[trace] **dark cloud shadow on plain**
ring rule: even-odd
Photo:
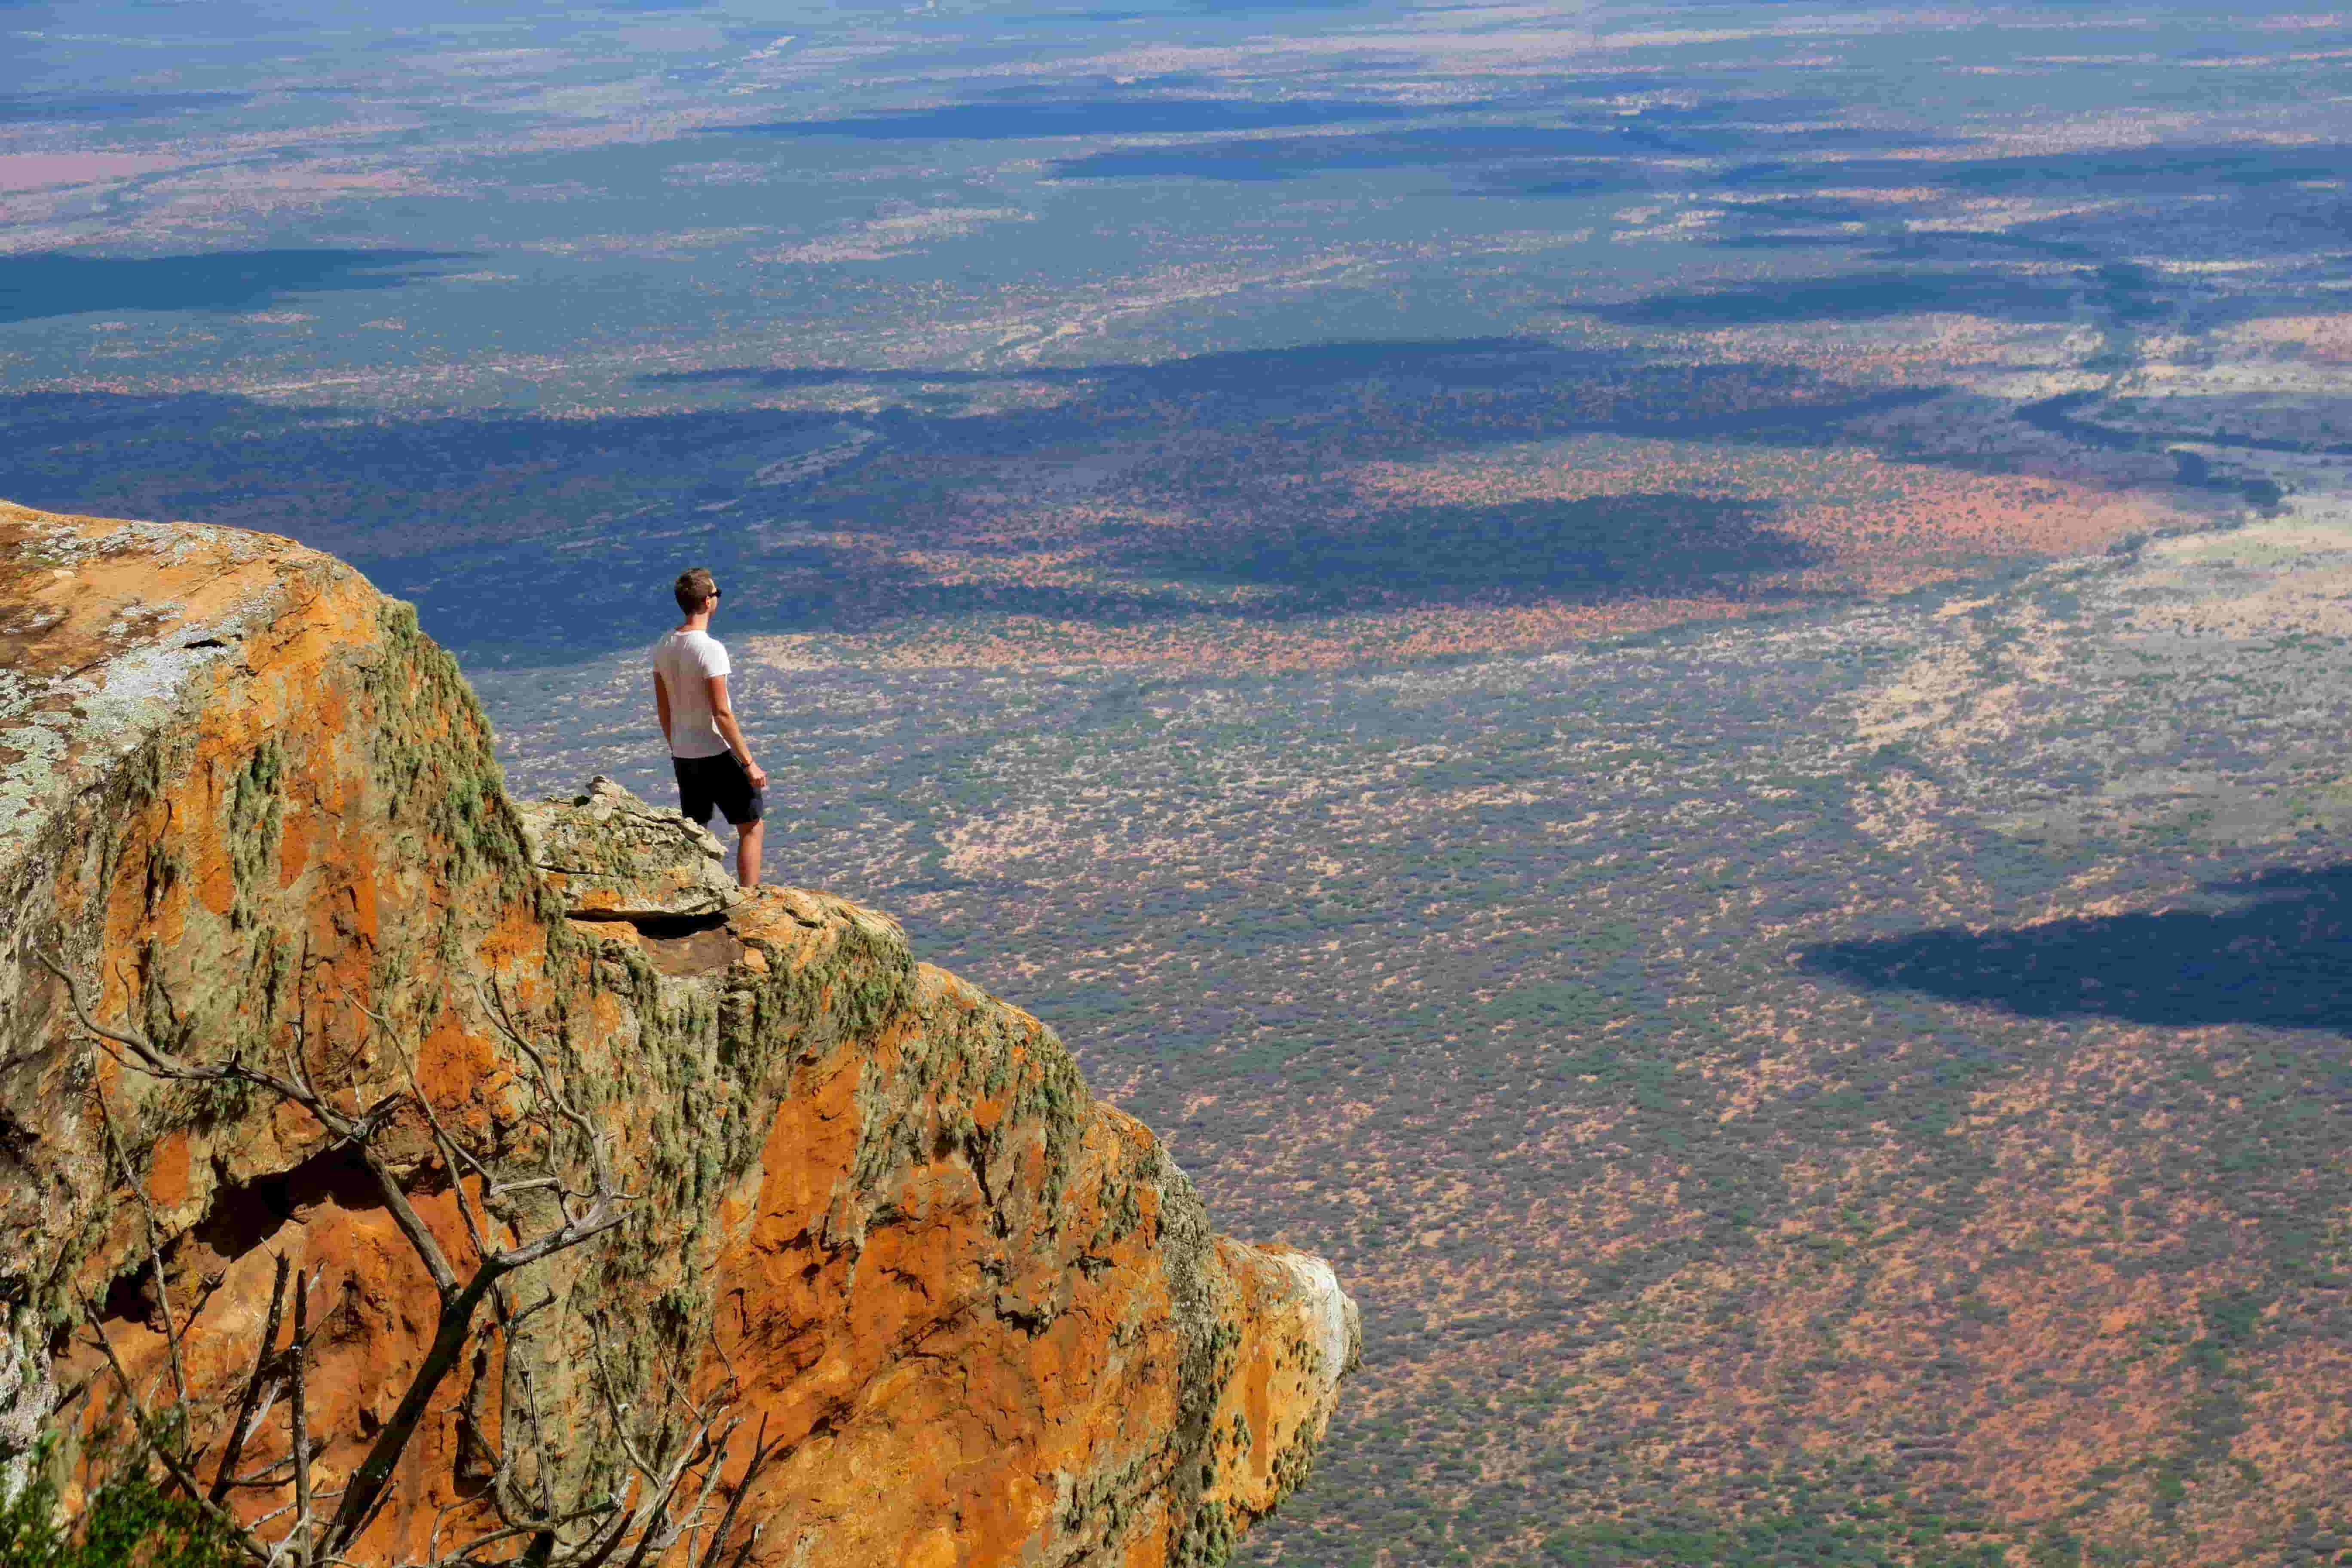
[[[1669,330],[1812,321],[1863,321],[1930,312],[1965,313],[2022,323],[2081,321],[2126,327],[2163,321],[2194,302],[2209,316],[2253,317],[2292,299],[2290,294],[2241,291],[2226,303],[2212,300],[2210,288],[2195,278],[2175,279],[2136,261],[2103,261],[2051,270],[2052,247],[2032,248],[2023,259],[1997,259],[1942,269],[1887,268],[1749,286],[1661,292],[1595,311],[1602,318],[1634,326]]]
[[[1790,225],[1860,223],[1895,226],[1917,210],[1918,203],[1872,201],[1815,195],[1774,197],[1745,203],[1724,211],[1722,223],[1745,228],[1766,228]]]
[[[1839,249],[1861,253],[1861,258],[1880,265],[1947,266],[2032,258],[2080,261],[2095,261],[2098,252],[2084,245],[2000,231],[1920,228],[1916,226],[1937,204],[1934,198],[1877,201],[1815,195],[1749,198],[1717,209],[1712,232],[1700,242],[1720,249]]]
[[[1832,163],[1773,162],[1735,166],[1711,182],[1732,189],[1805,191],[1825,185],[1910,188],[1927,186],[1948,192],[1984,195],[2141,195],[2211,194],[2217,189],[2255,187],[2338,177],[2352,157],[2352,145],[2330,144],[2305,146],[2158,146],[1946,161],[1850,159]]]
[[[1425,405],[1410,437],[1391,430],[1361,437],[1389,456],[1461,449],[1551,434],[1722,435],[1769,445],[1805,445],[1825,440],[1843,421],[1935,396],[1932,389],[1845,386],[1802,367],[1769,363],[1654,364],[1624,352],[1568,349],[1538,338],[1344,342],[1207,354],[1156,363],[1113,363],[981,371],[926,367],[740,366],[648,374],[635,379],[646,387],[736,384],[749,391],[845,386],[919,389],[995,384],[1093,384],[1087,418],[1052,413],[945,419],[928,424],[929,437],[958,447],[1113,433],[1120,421],[1145,422],[1162,416],[1154,405],[1181,402],[1192,423],[1270,430],[1285,419],[1325,416],[1375,386],[1387,398]],[[1446,394],[1473,388],[1492,395],[1456,405]]]
[[[727,625],[745,634],[856,633],[897,624],[992,613],[1017,614],[1109,626],[1132,626],[1203,614],[1203,606],[1192,597],[1112,583],[1097,587],[1013,582],[943,580],[898,553],[831,537],[761,542],[716,526],[698,538],[665,529],[656,537],[619,537],[600,544],[593,562],[505,550],[456,551],[436,563],[431,582],[416,581],[412,562],[361,563],[379,584],[416,601],[428,631],[465,626],[475,636],[457,647],[524,652],[532,658],[602,653],[665,630],[669,584],[687,562],[709,565],[726,584]]]
[[[470,259],[474,253],[384,249],[268,249],[137,258],[90,257],[52,251],[0,257],[0,323],[87,312],[132,310],[244,310],[307,294],[394,289],[431,279],[439,262]]]
[[[1013,451],[1057,440],[1144,437],[1172,417],[1197,431],[1224,428],[1285,437],[1307,430],[1333,461],[1433,455],[1543,437],[1583,434],[1717,436],[1759,446],[1806,447],[1831,440],[1843,423],[1937,396],[1936,388],[1847,386],[1808,368],[1769,363],[1653,363],[1622,351],[1570,349],[1531,337],[1417,342],[1343,342],[1202,355],[1154,363],[1114,363],[982,371],[927,367],[740,366],[643,374],[639,385],[685,387],[732,384],[751,392],[846,387],[900,390],[910,399],[963,385],[1046,384],[1085,388],[1066,408],[919,420],[908,416],[894,441],[918,440],[947,452]],[[1361,425],[1370,396],[1387,408],[1375,427]],[[1399,407],[1415,410],[1400,428]]]
[[[884,385],[944,385],[1019,382],[1044,384],[1128,380],[1164,395],[1286,393],[1388,375],[1411,374],[1456,385],[1490,385],[1544,373],[1557,365],[1560,351],[1546,340],[1526,336],[1470,339],[1339,342],[1276,349],[1233,351],[1152,363],[1108,363],[999,371],[966,371],[928,367],[870,369],[845,366],[776,367],[743,366],[647,374],[635,379],[647,386],[735,384],[749,387],[787,389],[856,384]]]
[[[995,102],[1058,102],[1069,100],[1076,93],[1090,89],[1106,97],[1139,98],[1153,93],[1176,94],[1181,89],[1203,89],[1208,96],[1227,85],[1227,79],[1213,73],[1190,70],[1160,72],[1127,77],[1104,74],[1075,79],[1060,79],[992,88],[973,94],[974,100]]]
[[[1715,157],[1769,151],[1796,153],[1927,144],[1933,136],[1860,128],[1828,127],[1780,131],[1764,122],[1779,112],[1796,119],[1800,109],[1734,103],[1718,106],[1647,110],[1638,115],[1601,115],[1569,124],[1444,127],[1316,136],[1230,140],[1172,147],[1113,149],[1057,161],[1051,168],[1056,179],[1091,179],[1181,176],[1241,182],[1290,179],[1333,172],[1412,169],[1446,170],[1495,195],[1591,195],[1654,188],[1661,180],[1687,186],[1688,171],[1653,169],[1647,159]]]
[[[66,94],[0,96],[0,123],[28,123],[133,121],[242,105],[252,100],[253,94],[231,91],[160,91],[156,92],[86,96]]]
[[[1183,10],[1215,16],[1238,16],[1273,13],[1367,9],[1377,0],[1186,0]]]
[[[2070,320],[2080,314],[2084,289],[2077,285],[1990,268],[1973,270],[1876,271],[1735,289],[1663,292],[1623,305],[1601,308],[1593,313],[1627,325],[1670,330],[1703,329],[1802,321],[1864,321],[1926,312],[1962,312],[2019,321],[2046,322]]]
[[[382,561],[412,550],[439,555],[445,542],[467,531],[435,526],[453,518],[505,537],[529,540],[633,504],[634,495],[618,482],[646,475],[655,497],[686,513],[719,481],[738,494],[764,462],[805,446],[809,434],[841,423],[833,414],[757,409],[560,420],[511,415],[376,422],[337,405],[276,404],[218,392],[131,396],[43,391],[0,398],[0,422],[11,437],[0,458],[0,494],[25,504],[113,515],[173,515],[288,532],[341,555]],[[562,487],[583,482],[589,501],[564,500]],[[104,442],[109,460],[93,468],[89,442]]]
[[[730,128],[732,133],[787,137],[835,136],[874,140],[1014,140],[1087,136],[1243,131],[1410,118],[1422,111],[1394,103],[1327,99],[1249,100],[1114,95],[1036,101],[983,101],[837,119],[769,122]]]
[[[2160,192],[2093,211],[2071,212],[1996,231],[1921,225],[1923,203],[1890,204],[1876,218],[1855,204],[1802,196],[1737,204],[1721,210],[1706,244],[1730,249],[1842,252],[1850,258],[1808,275],[1738,285],[1666,289],[1599,312],[1623,324],[1663,328],[1875,319],[1916,311],[1955,311],[2023,323],[2065,321],[2121,328],[2170,321],[2185,331],[2202,331],[2271,315],[2305,313],[2316,309],[2314,286],[2333,283],[2347,233],[2352,233],[2352,200],[2291,183],[2261,182],[2205,192],[2192,220],[2175,216],[2176,196]],[[2185,258],[2266,257],[2274,263],[2257,274],[2216,275],[2119,259],[2155,251]]]
[[[1492,602],[1541,597],[1596,601],[1656,595],[1748,574],[1801,567],[1822,558],[1813,547],[1771,526],[1775,505],[1675,492],[1625,493],[1575,500],[1407,508],[1381,514],[1357,527],[1277,524],[1190,539],[1175,549],[1138,553],[1121,564],[1294,591],[1300,608],[1344,607],[1361,604]]]
[[[1004,18],[1005,24],[1066,25],[1074,23],[1113,24],[1139,21],[1166,21],[1188,16],[1238,16],[1285,13],[1369,9],[1380,0],[1171,0],[1170,4],[1156,8],[1032,13]]]
[[[1328,172],[1420,168],[1474,169],[1572,156],[1607,157],[1629,152],[1631,144],[1622,132],[1598,127],[1547,130],[1473,128],[1227,141],[1183,146],[1111,150],[1058,161],[1052,165],[1053,177],[1071,180],[1183,176],[1238,182],[1294,179]],[[1609,188],[1647,188],[1648,176],[1641,172],[1601,165],[1592,171],[1611,182]]]
[[[1986,231],[1945,228],[1941,229],[1913,229],[1868,237],[1866,259],[1879,263],[1950,263],[2018,258],[2095,263],[2099,253],[2096,247],[2080,242],[2028,232]]]
[[[2028,264],[2057,261],[2094,267],[2104,258],[2145,254],[2152,247],[2192,258],[2254,254],[2282,258],[2341,250],[2352,216],[2352,202],[2311,182],[2337,180],[2350,148],[2340,146],[2199,145],[1946,160],[1848,158],[1740,163],[1703,183],[1735,198],[1718,207],[1706,245],[1749,251],[1845,250],[1884,276],[1831,277],[1750,290],[1692,290],[1640,303],[1629,319],[1703,321],[1712,310],[1749,320],[1839,319],[1837,291],[1853,285],[1866,297],[1853,308],[1863,317],[1883,313],[1874,302],[1893,297],[1884,285],[1902,283],[1943,295],[1953,308],[2023,321],[2046,321],[2072,279],[2026,270]],[[2102,204],[1992,228],[1970,228],[1967,213],[1943,210],[1945,203],[1976,197],[2087,197]],[[2173,275],[2142,291],[2179,301],[2215,292],[2209,279]],[[2267,308],[2242,280],[2231,284],[2229,310],[2242,317]],[[1830,187],[1879,187],[1902,199],[1873,202],[1820,194]],[[2189,198],[2199,203],[2193,214],[2176,210]]]
[[[982,371],[924,367],[871,369],[850,366],[740,366],[648,374],[635,379],[646,386],[736,384],[748,389],[786,390],[846,385],[914,387],[1015,384],[1100,384],[1102,402],[1113,405],[1142,399],[1228,399],[1238,405],[1271,405],[1297,396],[1376,384],[1410,395],[1444,389],[1496,388],[1545,405],[1566,384],[1577,384],[1589,399],[1580,413],[1532,412],[1486,436],[1439,413],[1421,427],[1444,445],[1468,445],[1549,433],[1764,430],[1796,421],[1819,434],[1824,423],[1918,398],[1915,389],[1834,388],[1808,369],[1770,364],[1653,365],[1621,352],[1569,350],[1538,337],[1497,337],[1427,341],[1354,341],[1204,354],[1156,363],[1110,363]],[[1778,395],[1738,412],[1711,412],[1706,389],[1738,378],[1755,392]],[[1615,395],[1601,398],[1604,383]]]
[[[2205,887],[2213,906],[2073,919],[1981,932],[1949,927],[1894,938],[1827,943],[1805,949],[1797,962],[1805,973],[1868,989],[1910,992],[2035,1018],[2102,1017],[2173,1028],[2229,1025],[2352,1031],[2352,863],[2313,869],[2277,869]]]
[[[2314,285],[2332,280],[2326,264],[2218,281],[2207,275],[2101,258],[2147,250],[2145,227],[2116,233],[2053,224],[2025,233],[1982,234],[1948,229],[1811,234],[1728,219],[1714,243],[1737,248],[1846,249],[1850,269],[1738,285],[1667,289],[1598,309],[1570,300],[1565,306],[1637,329],[1682,330],[1802,322],[1859,321],[1935,312],[1962,313],[2022,324],[2080,323],[2127,332],[2167,321],[2191,331],[2315,310]],[[2341,220],[2352,216],[2352,204],[2336,212],[2337,226],[2316,235],[2310,226],[2321,219],[2281,214],[2266,197],[2200,220],[2230,234],[2231,254],[2306,255],[2315,240],[2341,242]]]
[[[728,584],[729,626],[742,633],[847,633],[990,613],[1044,616],[1112,627],[1201,617],[1255,625],[1358,607],[1502,604],[1561,599],[1597,605],[1703,588],[1738,595],[1743,575],[1807,563],[1813,552],[1770,525],[1769,506],[1661,492],[1570,503],[1408,509],[1348,531],[1310,528],[1208,530],[1171,546],[1162,539],[1106,538],[1095,560],[1114,574],[1094,585],[940,578],[920,563],[874,539],[823,535],[774,539],[715,524],[698,537],[667,525],[641,536],[601,535],[593,554],[506,548],[451,549],[431,561],[357,561],[383,587],[417,601],[426,626],[459,647],[541,661],[603,652],[657,631],[666,586],[686,559],[709,565]],[[1272,590],[1240,602],[1199,592],[1239,584]]]

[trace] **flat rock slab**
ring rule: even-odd
[[[526,804],[518,807],[533,862],[575,918],[657,921],[719,915],[740,899],[738,884],[727,868],[725,852],[712,833],[674,810],[655,807],[601,774],[579,796]]]

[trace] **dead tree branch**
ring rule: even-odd
[[[296,1518],[289,1538],[294,1544],[298,1562],[307,1568],[312,1560],[312,1497],[311,1458],[308,1425],[306,1364],[309,1347],[308,1302],[310,1282],[298,1277],[293,1296],[292,1336],[288,1351],[289,1394],[289,1424]]]
[[[407,1087],[361,1110],[342,1110],[313,1081],[300,1021],[281,1068],[247,1061],[241,1050],[216,1060],[193,1060],[134,1030],[99,1023],[78,980],[56,956],[34,955],[60,980],[76,1023],[122,1067],[167,1082],[248,1085],[299,1107],[366,1168],[394,1222],[434,1287],[438,1310],[433,1337],[396,1405],[341,1489],[314,1491],[311,1476],[319,1447],[309,1401],[313,1335],[309,1297],[318,1279],[293,1273],[290,1338],[276,1346],[289,1287],[289,1259],[275,1258],[270,1307],[207,1488],[197,1482],[194,1460],[209,1445],[170,1434],[145,1405],[90,1305],[84,1310],[144,1446],[205,1515],[232,1531],[241,1553],[267,1568],[337,1568],[385,1504],[395,1470],[445,1382],[485,1331],[503,1337],[510,1357],[525,1323],[556,1300],[552,1292],[517,1310],[504,1282],[530,1265],[597,1238],[625,1223],[632,1199],[614,1176],[610,1137],[571,1099],[551,1060],[495,990],[485,995],[485,1010],[524,1072],[535,1151],[520,1168],[495,1162],[468,1147],[442,1117],[403,1042],[394,1037]],[[782,1446],[759,1433],[747,1467],[714,1522],[712,1512],[740,1418],[727,1415],[728,1393],[697,1403],[668,1390],[650,1445],[638,1440],[645,1426],[615,1386],[599,1325],[591,1314],[604,1440],[625,1455],[629,1473],[614,1494],[585,1507],[560,1508],[550,1492],[550,1440],[529,1364],[516,1365],[538,1465],[535,1500],[515,1495],[514,1430],[503,1420],[488,1495],[504,1522],[444,1552],[436,1520],[424,1568],[473,1568],[525,1542],[515,1561],[549,1568],[647,1568],[683,1548],[689,1568],[738,1568],[750,1542],[726,1556],[749,1490]],[[402,1180],[373,1142],[400,1111],[414,1106],[446,1170],[468,1251],[462,1269],[413,1205]],[[110,1121],[108,1138],[143,1212],[180,1405],[190,1398],[152,1205]],[[283,1391],[290,1455],[246,1475],[237,1467]],[[292,1499],[247,1524],[225,1506],[236,1490],[291,1489]],[[532,1234],[514,1199],[529,1194],[549,1222]],[[354,1002],[355,1008],[393,1037],[385,1017]],[[291,1515],[282,1532],[266,1540],[262,1529]]]
[[[102,1321],[94,1303],[83,1301],[84,1318],[125,1400],[142,1444],[201,1511],[229,1532],[242,1552],[267,1565],[273,1555],[238,1520],[205,1496],[192,1472],[146,1408],[103,1327]]]
[[[188,1393],[184,1363],[151,1197],[134,1171],[114,1125],[103,1094],[93,1089],[92,1098],[110,1152],[113,1154],[128,1190],[134,1195],[140,1210],[152,1274],[157,1295],[158,1309],[165,1327],[169,1363],[176,1402],[185,1405]]]
[[[231,1426],[208,1500],[216,1505],[224,1501],[236,1482],[235,1472],[244,1447],[258,1419],[265,1384],[274,1360],[274,1349],[286,1290],[289,1264],[284,1254],[275,1255],[271,1299],[254,1363]]]

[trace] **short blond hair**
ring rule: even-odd
[[[681,612],[690,616],[719,596],[719,589],[712,574],[706,568],[698,566],[682,573],[675,582],[674,595]]]

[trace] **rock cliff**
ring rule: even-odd
[[[300,1269],[318,1334],[308,1383],[320,1489],[341,1486],[433,1339],[436,1297],[380,1191],[313,1116],[241,1085],[169,1083],[127,1067],[79,1029],[47,954],[85,983],[96,1019],[196,1058],[298,1065],[344,1113],[387,1108],[374,1142],[421,1221],[459,1268],[501,1237],[469,1236],[459,1200],[482,1189],[435,1136],[493,1160],[548,1143],[550,1093],[583,1112],[630,1201],[622,1228],[515,1275],[500,1325],[441,1388],[356,1556],[393,1562],[488,1517],[494,1486],[590,1499],[617,1483],[625,1442],[659,1443],[687,1408],[720,1408],[746,1423],[713,1498],[729,1499],[757,1427],[777,1452],[741,1499],[761,1563],[1213,1563],[1304,1476],[1357,1344],[1354,1308],[1319,1259],[1214,1237],[1195,1192],[1148,1129],[1089,1097],[1065,1049],[1035,1018],[915,958],[889,919],[817,891],[729,889],[708,837],[608,788],[520,811],[504,794],[487,725],[452,660],[352,569],[282,539],[221,529],[68,518],[0,505],[0,1463],[20,1482],[42,1430],[71,1489],[112,1408],[101,1364],[73,1327],[85,1301],[142,1386],[185,1380],[189,1408],[221,1427],[254,1352],[277,1256]],[[540,1190],[488,1205],[514,1237],[550,1223],[556,1199]],[[161,1329],[167,1310],[191,1324],[175,1373]],[[267,1422],[248,1453],[258,1467],[287,1451]]]

